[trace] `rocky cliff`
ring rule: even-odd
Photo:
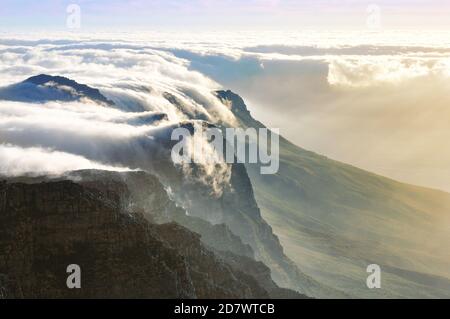
[[[244,271],[243,258],[252,265],[258,264],[253,260],[230,252],[228,257],[222,256],[203,243],[200,235],[174,222],[159,223],[152,221],[165,217],[168,222],[173,219],[168,211],[176,211],[176,207],[168,197],[164,189],[157,179],[145,173],[78,172],[63,178],[53,179],[23,178],[0,182],[0,297],[7,298],[255,298],[278,297],[278,286],[270,284],[270,271],[263,265],[262,277],[252,275]],[[67,266],[75,263],[81,267],[81,289],[68,289],[66,283],[68,275]],[[142,193],[147,194],[145,206],[139,199],[131,185],[137,186],[144,181]],[[97,182],[87,176],[103,176]]]

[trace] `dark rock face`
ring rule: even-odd
[[[204,250],[197,237],[184,229],[165,226],[150,225],[140,214],[128,215],[121,211],[121,203],[115,195],[107,196],[68,181],[42,184],[3,184],[0,192],[2,199],[0,215],[1,221],[0,240],[1,246],[0,271],[3,275],[3,289],[8,297],[44,298],[85,297],[89,298],[110,297],[193,298],[203,294],[202,290],[197,291],[190,267],[195,263],[194,259],[187,262],[183,252],[172,247],[161,237],[163,231],[168,232],[202,256]],[[66,286],[66,267],[71,264],[78,264],[82,268],[83,288],[79,290],[69,290]],[[223,275],[224,288],[216,291],[216,295],[222,297],[240,297],[251,296],[251,292],[227,286],[227,276]],[[210,267],[220,266],[213,256],[209,256]],[[200,283],[199,288],[208,286],[204,283]],[[214,287],[214,279],[210,285]],[[240,289],[238,281],[235,285]]]
[[[227,105],[239,121],[241,121],[243,125],[256,128],[261,128],[265,126],[257,120],[253,119],[246,105],[244,100],[237,94],[236,94],[230,90],[220,90],[215,92],[216,95],[220,100],[223,104]]]
[[[122,194],[121,199],[123,206],[127,206],[132,205],[141,209],[148,220],[159,224],[175,222],[183,226],[196,233],[200,234],[203,244],[216,251],[229,251],[237,255],[254,258],[254,253],[250,246],[243,244],[240,238],[230,231],[230,229],[224,224],[218,224],[214,225],[203,219],[196,217],[187,215],[185,210],[179,207],[171,200],[163,186],[155,176],[142,172],[134,172],[122,173],[106,172],[91,170],[71,172],[70,177],[78,181],[83,185],[96,190],[105,194],[110,193],[117,193]],[[122,185],[126,184],[126,191],[117,189],[118,185]]]
[[[272,277],[278,285],[301,292],[309,296],[324,298],[334,297],[339,298],[344,298],[348,296],[315,280],[302,272],[290,258],[286,256],[277,236],[273,232],[271,227],[261,216],[259,207],[261,196],[256,203],[255,191],[263,185],[271,185],[272,190],[271,194],[277,193],[280,179],[279,174],[269,175],[260,175],[260,164],[234,164],[231,184],[235,191],[225,193],[226,204],[223,206],[234,208],[234,214],[227,211],[226,215],[229,219],[226,223],[244,242],[250,244],[257,255],[257,259],[263,261],[272,271]],[[263,124],[253,118],[244,101],[239,95],[229,90],[215,91],[218,99],[231,110],[236,117],[239,126],[243,128],[266,128]],[[288,141],[280,135],[280,144],[282,148]],[[289,192],[290,188],[283,188],[282,192]],[[246,224],[239,220],[253,221]],[[284,163],[282,159],[279,167],[283,167]],[[248,219],[244,216],[250,214],[252,218]],[[253,228],[253,233],[247,230]]]
[[[250,247],[254,254],[255,259],[262,262],[270,268],[272,277],[279,286],[295,290],[304,294],[311,294],[309,287],[314,285],[311,278],[302,273],[285,254],[278,238],[274,233],[271,227],[263,218],[255,198],[251,182],[244,164],[238,163],[228,164],[230,175],[230,180],[221,184],[221,193],[215,193],[210,183],[202,181],[205,174],[201,167],[194,163],[190,164],[190,177],[186,180],[182,170],[176,168],[171,161],[170,150],[175,142],[171,141],[170,134],[172,129],[179,127],[187,128],[191,133],[195,125],[193,121],[186,121],[167,130],[155,139],[161,145],[168,151],[158,160],[152,159],[152,172],[156,173],[163,183],[170,186],[174,194],[174,200],[188,211],[190,216],[195,217],[199,220],[203,220],[213,225],[226,225],[233,235],[241,240],[243,244]],[[197,121],[195,124],[201,124],[202,129],[218,126],[202,121]],[[217,247],[218,240],[211,240],[208,244],[212,243]],[[134,167],[128,163],[126,167]],[[186,223],[181,223],[187,227]]]
[[[224,255],[215,252],[214,248],[207,248],[199,235],[173,222],[158,224],[149,220],[169,220],[178,214],[169,212],[177,210],[156,178],[145,173],[74,172],[75,182],[67,179],[55,180],[37,179],[30,181],[9,181],[0,183],[0,298],[257,298],[278,297],[279,288],[271,280],[268,268],[250,258],[229,252]],[[66,282],[68,275],[67,266],[75,263],[81,267],[81,289],[67,289]],[[261,269],[255,277],[245,268]],[[146,186],[140,193],[141,201],[134,193],[138,188]],[[300,296],[290,290],[280,296]]]
[[[244,243],[250,245],[255,253],[256,260],[261,261],[270,268],[273,280],[281,287],[292,289],[308,295],[311,292],[310,287],[315,285],[314,281],[299,270],[291,260],[284,254],[284,250],[278,238],[274,233],[271,226],[264,220],[255,199],[253,188],[244,164],[234,164],[233,166],[230,184],[233,190],[224,193],[222,200],[222,205],[224,222],[233,232],[239,236]]]
[[[255,253],[251,246],[257,247],[256,256],[260,256],[262,250],[268,256],[263,256],[264,262],[273,261],[272,267],[280,268],[279,272],[286,275],[284,280],[289,281],[289,272],[293,272],[297,276],[295,270],[283,254],[283,250],[277,239],[273,234],[271,228],[262,219],[256,204],[253,199],[251,184],[247,178],[242,181],[243,185],[237,185],[241,191],[248,190],[229,197],[230,202],[226,211],[228,215],[224,219],[228,224],[212,224],[202,218],[186,215],[185,211],[173,203],[157,178],[151,175],[142,172],[120,173],[109,173],[105,175],[103,171],[75,171],[71,175],[77,179],[81,179],[80,183],[89,187],[93,187],[104,192],[113,188],[112,180],[125,182],[130,191],[131,201],[136,205],[144,208],[146,218],[157,223],[175,222],[201,235],[201,242],[236,270],[256,279],[273,298],[298,298],[303,296],[291,290],[279,288],[273,281],[271,271],[264,263],[255,261]],[[248,213],[253,213],[251,220],[255,222],[256,226],[249,222],[246,213],[242,213],[235,207],[239,207]],[[239,232],[239,236],[229,229],[228,223],[234,230]],[[253,243],[251,245],[243,243],[243,240]],[[151,194],[144,190],[153,189]],[[239,172],[238,176],[242,176],[244,172]],[[249,233],[250,228],[257,228]],[[162,205],[155,206],[155,202]],[[244,206],[248,202],[250,206]]]
[[[103,158],[114,163],[122,163],[127,167],[149,170],[160,179],[144,174],[109,175],[102,179],[102,174],[90,176],[83,174],[76,184],[88,192],[93,192],[99,196],[98,200],[116,203],[117,210],[132,216],[139,212],[150,225],[175,222],[201,235],[201,243],[206,249],[218,254],[225,251],[236,255],[258,260],[268,266],[275,281],[279,285],[303,292],[308,292],[302,289],[301,275],[286,257],[277,237],[273,233],[271,228],[261,216],[245,166],[241,164],[230,164],[231,181],[225,185],[220,195],[213,194],[211,186],[199,180],[206,176],[200,166],[192,166],[192,174],[188,180],[183,172],[175,167],[170,159],[170,151],[174,142],[170,139],[171,128],[166,128],[156,134],[154,139],[143,139],[112,149],[105,147]],[[18,84],[27,87],[18,96],[33,101],[41,101],[41,97],[51,100],[78,99],[84,97],[102,101],[98,90],[87,87],[65,78],[40,75]],[[213,125],[204,121],[194,121],[202,118],[197,114],[186,114],[194,118],[173,126],[173,128],[182,127],[194,130],[194,123],[202,122],[203,128]],[[182,101],[168,93],[164,96],[171,103],[184,110]],[[159,180],[172,189],[174,194],[170,199]],[[138,123],[165,119],[151,116],[150,118],[137,119]],[[242,100],[242,107],[234,106],[233,112],[247,112]],[[223,102],[230,97],[231,91],[226,91],[221,98]],[[56,94],[47,96],[48,90]],[[175,202],[184,208],[178,208]],[[185,209],[190,213],[187,217]]]
[[[143,218],[138,215],[129,216],[122,213],[118,201],[113,197],[107,197],[68,181],[60,182],[28,185],[24,184],[3,185],[0,191],[2,198],[0,214],[1,225],[0,234],[0,273],[6,275],[6,287],[7,297],[22,298],[131,297],[194,297],[195,293],[182,257],[158,239],[157,234]],[[71,264],[79,264],[82,270],[82,289],[69,290],[66,285],[66,267]]]
[[[268,298],[270,294],[263,288],[262,288],[256,279],[236,269],[229,266],[225,263],[219,261],[213,253],[204,249],[199,249],[195,246],[198,245],[201,237],[190,232],[183,230],[182,227],[174,223],[170,224],[165,224],[160,226],[162,230],[161,235],[171,246],[181,251],[186,258],[197,295],[200,298],[227,298],[233,296],[232,291],[239,292],[234,297],[243,298],[253,296],[257,298]]]

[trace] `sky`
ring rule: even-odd
[[[445,146],[450,136],[450,42],[450,1],[353,1],[284,1],[280,0],[226,1],[117,1],[90,0],[78,1],[45,0],[41,1],[0,0],[0,89],[40,73],[66,76],[105,90],[129,104],[144,101],[148,111],[167,111],[167,104],[161,94],[154,96],[141,88],[172,89],[196,107],[200,101],[212,101],[211,92],[217,88],[231,89],[244,97],[253,115],[270,127],[280,129],[281,134],[300,146],[340,161],[405,182],[450,191],[450,149]],[[67,28],[74,11],[66,12],[67,6],[73,3],[80,5],[80,29]],[[97,165],[110,165],[97,157],[87,158]],[[22,154],[8,145],[2,154]],[[86,153],[69,154],[83,157]],[[8,103],[3,110],[11,109]]]
[[[77,4],[81,9],[83,28],[114,28],[118,29],[139,28],[175,28],[179,29],[216,28],[223,30],[240,28],[263,29],[303,28],[307,27],[332,29],[337,28],[361,28],[367,26],[368,15],[380,13],[382,24],[385,28],[441,28],[450,25],[450,2],[443,0],[398,0],[394,1],[382,0],[367,1],[355,0],[315,0],[250,0],[246,1],[232,0],[81,0],[43,0],[39,1],[23,0],[0,0],[0,28],[45,28],[58,29],[65,28],[67,16],[66,9],[71,4]]]
[[[0,175],[19,176],[26,174],[60,174],[66,171],[91,168],[123,171],[139,169],[153,171],[152,158],[161,163],[161,142],[177,124],[193,117],[204,119],[212,123],[234,126],[236,120],[228,108],[216,98],[215,89],[230,89],[243,97],[253,117],[281,134],[300,147],[344,163],[400,181],[450,192],[450,5],[450,0],[250,0],[246,1],[230,0],[39,0],[0,0]],[[29,93],[20,82],[39,74],[64,76],[95,88],[116,104],[112,108],[84,99],[74,102],[48,102],[37,104],[25,100]],[[217,196],[231,180],[231,168],[224,163],[201,163],[196,173],[187,166],[179,166],[188,184],[194,181],[204,183]],[[167,119],[150,123],[141,119],[166,113]],[[176,104],[167,98],[167,93],[176,98]],[[202,150],[207,156],[212,149]],[[188,151],[197,151],[194,144]]]

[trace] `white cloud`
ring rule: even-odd
[[[331,85],[361,87],[369,87],[384,84],[401,84],[407,81],[431,76],[441,78],[443,82],[448,80],[450,76],[450,58],[443,58],[439,59],[433,58],[417,58],[391,57],[393,56],[377,58],[362,56],[364,57],[346,58],[335,58],[330,60],[329,67],[328,81]]]
[[[101,164],[76,155],[63,152],[54,151],[50,149],[38,148],[39,147],[23,148],[7,144],[0,144],[0,175],[11,176],[21,176],[25,175],[36,176],[47,174],[58,175],[68,171],[87,169],[93,169],[117,171],[128,171],[129,169],[122,167],[115,167]]]
[[[165,152],[158,137],[165,135],[172,125],[187,120],[191,116],[201,117],[215,123],[234,121],[234,117],[228,108],[219,102],[213,92],[219,85],[198,72],[189,70],[188,61],[176,57],[169,52],[152,49],[147,46],[113,42],[98,43],[73,41],[65,42],[45,40],[33,42],[9,40],[0,50],[0,68],[2,75],[0,86],[7,86],[41,73],[64,76],[100,89],[103,94],[116,103],[116,107],[106,107],[84,99],[77,102],[62,102],[32,103],[8,101],[0,101],[0,143],[2,147],[0,154],[1,174],[18,175],[26,173],[60,173],[66,170],[88,168],[111,169],[126,167],[151,171],[154,167],[152,161]],[[195,180],[211,186],[212,192],[218,192],[228,168],[202,165],[203,176],[186,176],[191,182]],[[152,115],[165,113],[169,119],[161,121],[149,121]],[[168,92],[182,105],[174,105],[167,98]]]
[[[138,151],[132,167],[147,165],[149,148],[154,147],[150,138],[164,131],[166,127],[194,116],[210,120],[234,122],[233,115],[211,93],[221,85],[194,69],[220,80],[225,87],[233,89],[244,96],[256,117],[272,127],[280,127],[283,134],[302,146],[361,167],[414,183],[405,167],[421,167],[422,177],[426,175],[426,167],[448,169],[443,161],[449,159],[447,152],[440,145],[447,139],[448,124],[435,118],[437,113],[447,116],[446,104],[449,100],[445,83],[450,76],[450,46],[441,40],[446,36],[432,33],[410,34],[391,32],[375,33],[353,32],[254,33],[248,32],[172,33],[128,33],[126,42],[121,34],[93,34],[81,33],[47,34],[35,37],[26,35],[12,39],[0,38],[0,87],[21,81],[27,77],[42,73],[65,76],[100,89],[103,94],[117,103],[117,109],[102,107],[90,102],[31,104],[0,101],[0,143],[8,143],[24,148],[39,147],[78,155],[92,161],[114,166],[132,164],[116,154],[127,154],[143,147],[148,149]],[[152,115],[156,112],[167,113],[169,120],[162,123],[137,123],[136,118]],[[430,176],[416,181],[421,184],[442,187],[445,181],[439,182],[430,171]],[[171,93],[183,107],[184,113],[166,99],[164,92]],[[434,152],[441,155],[431,161],[426,155]],[[392,119],[404,119],[400,128]],[[423,147],[425,140],[434,141]]]

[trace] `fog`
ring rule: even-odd
[[[300,146],[343,162],[405,182],[450,191],[450,151],[445,145],[450,136],[450,88],[449,79],[450,75],[449,50],[442,48],[424,47],[364,46],[323,49],[312,47],[267,46],[244,49],[243,57],[237,59],[223,55],[208,56],[177,50],[173,53],[192,61],[191,68],[204,73],[243,96],[254,116],[270,127],[280,128],[281,134]]]
[[[25,174],[60,174],[66,171],[91,168],[96,169],[118,170],[137,169],[155,172],[154,161],[163,159],[170,164],[170,151],[166,142],[170,139],[169,131],[195,117],[202,118],[212,123],[232,125],[235,120],[230,110],[217,99],[213,91],[220,86],[202,74],[188,70],[187,62],[161,50],[150,49],[146,46],[135,45],[131,46],[112,42],[92,46],[82,42],[48,41],[15,41],[10,39],[2,42],[0,53],[0,69],[2,73],[0,88],[0,174],[10,176]],[[106,105],[87,98],[76,98],[77,93],[68,87],[58,89],[21,82],[37,74],[64,76],[97,89],[115,104]],[[184,166],[178,167],[188,181],[201,182],[211,187],[212,192],[221,192],[221,186],[229,180],[228,166],[199,163],[199,168],[204,174],[197,177]],[[74,94],[75,98],[66,99],[65,94]],[[169,94],[177,103],[169,101]]]
[[[11,90],[11,86],[31,76],[43,73],[65,76],[98,89],[116,104],[116,108],[100,108],[88,101],[73,103],[41,103],[38,108],[33,103],[0,101],[0,144],[33,147],[70,153],[103,165],[128,166],[111,156],[118,153],[117,144],[125,153],[144,140],[149,144],[158,124],[147,122],[143,125],[140,119],[163,113],[168,115],[164,125],[172,125],[194,117],[217,123],[235,124],[235,120],[229,109],[220,103],[212,92],[220,88],[231,89],[244,97],[254,117],[270,127],[280,129],[281,134],[300,146],[327,156],[401,181],[450,191],[450,151],[445,146],[450,134],[449,113],[450,50],[429,36],[422,39],[423,44],[413,42],[414,37],[399,37],[385,38],[375,34],[376,39],[340,37],[332,34],[315,39],[312,34],[301,38],[288,34],[283,37],[261,38],[242,33],[238,36],[225,33],[206,36],[192,35],[189,41],[181,34],[162,37],[141,35],[134,41],[122,41],[117,34],[110,40],[88,36],[77,40],[75,35],[47,39],[18,37],[0,39],[0,96],[20,95],[20,90]],[[169,102],[167,93],[174,97],[179,105]],[[400,40],[404,41],[404,45],[394,45]],[[381,44],[383,38],[388,45]],[[377,45],[367,44],[375,41]]]

